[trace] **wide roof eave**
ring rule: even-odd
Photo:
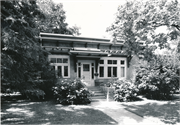
[[[40,33],[40,39],[48,40],[52,39],[50,40],[58,40],[62,41],[61,40],[65,41],[69,41],[74,42],[72,41],[77,42],[84,42],[88,43],[88,42],[92,43],[105,44],[114,44],[114,43],[110,41],[112,40],[105,38],[96,38],[84,37],[69,35],[60,34],[48,33]],[[121,41],[118,40],[115,44],[119,45],[123,45],[124,43],[125,42]]]

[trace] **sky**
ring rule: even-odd
[[[110,34],[106,32],[106,28],[112,24],[115,20],[115,15],[117,12],[118,6],[124,4],[125,4],[126,0],[52,0],[56,3],[61,3],[63,4],[63,8],[66,13],[66,23],[70,24],[69,25],[69,27],[73,26],[77,25],[76,26],[80,27],[80,31],[81,35],[79,35],[84,37],[103,38],[112,38]],[[165,27],[161,27],[156,30],[157,34],[159,32],[167,32],[167,28]],[[158,49],[158,53],[160,53],[163,51],[159,51]]]
[[[52,0],[56,3],[61,3],[63,4],[63,8],[66,13],[66,21],[69,25],[70,27],[75,25],[79,27],[80,27],[80,31],[81,35],[80,36],[88,37],[101,38],[111,38],[111,36],[110,34],[106,32],[106,28],[112,24],[115,20],[115,13],[117,12],[118,6],[126,2],[124,1],[126,0]]]

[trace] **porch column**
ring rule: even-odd
[[[74,71],[77,72],[77,57],[75,56],[73,57],[74,61]]]

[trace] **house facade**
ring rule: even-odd
[[[51,66],[55,69],[57,78],[72,79],[79,78],[83,79],[84,83],[88,86],[96,86],[103,83],[107,82],[113,78],[126,79],[132,79],[134,72],[134,66],[138,58],[136,57],[128,57],[124,51],[124,45],[123,41],[106,39],[82,37],[76,36],[58,34],[46,33],[40,33],[39,37],[42,48],[49,51],[51,54],[47,56]],[[131,65],[129,64],[131,59]]]

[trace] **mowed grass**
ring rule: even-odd
[[[40,102],[21,101],[18,101],[14,102],[7,102],[1,103],[1,124],[118,124],[112,118],[102,112],[102,111],[94,109],[90,106],[82,105],[76,105],[64,106],[60,104],[55,104],[50,101]]]
[[[134,102],[122,105],[126,107],[125,109],[136,114],[141,116],[145,118],[158,119],[162,121],[163,123],[168,124],[179,124],[180,122],[180,101],[163,101],[149,100],[145,100],[147,101]]]

